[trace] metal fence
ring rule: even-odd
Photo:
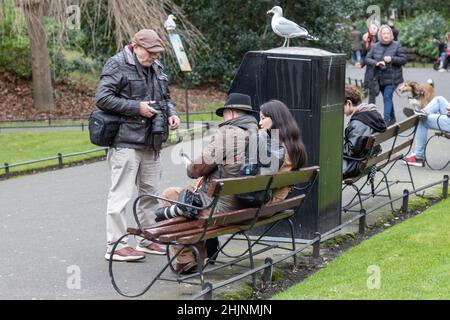
[[[80,116],[66,117],[62,117],[48,116],[48,117],[8,120],[0,120],[0,133],[2,130],[23,129],[30,129],[53,128],[80,128],[83,132],[87,124],[87,120],[89,119],[89,115],[84,115]],[[216,116],[215,111],[199,111],[197,112],[189,112],[189,116],[202,115],[207,115],[208,121],[213,121]],[[75,124],[60,124],[61,121],[69,121],[67,120],[73,121],[80,120],[80,122]],[[187,114],[184,112],[180,112],[179,115],[181,117],[187,117]],[[40,122],[46,123],[41,125],[31,124]],[[32,123],[30,124],[20,125],[25,123]],[[192,119],[189,123],[193,123]]]
[[[29,165],[39,163],[58,160],[58,168],[61,169],[64,167],[64,159],[67,158],[94,153],[101,151],[105,151],[106,155],[108,150],[107,146],[86,151],[66,154],[59,153],[58,152],[56,156],[21,162],[11,164],[6,161],[3,166],[0,166],[0,170],[4,170],[4,176],[8,180],[11,176],[11,168]],[[205,123],[200,127],[195,127],[188,129],[176,130],[174,133],[175,138],[174,143],[179,143],[183,140],[183,136],[187,133],[191,139],[195,137],[195,130],[202,129],[202,134],[206,131],[208,131],[211,127],[209,123]]]
[[[294,250],[293,254],[279,258],[270,258],[266,259],[265,263],[253,269],[242,274],[239,278],[244,278],[250,276],[256,272],[263,271],[268,274],[272,274],[272,270],[274,265],[290,258],[295,254],[295,255],[304,251],[312,245],[312,256],[315,258],[319,258],[320,254],[320,244],[334,237],[336,233],[340,231],[345,227],[359,220],[358,230],[359,234],[364,234],[366,226],[366,217],[371,213],[379,209],[396,201],[402,200],[401,213],[407,213],[410,194],[416,194],[422,191],[438,185],[442,184],[442,199],[448,199],[449,176],[444,174],[443,179],[411,191],[405,189],[402,195],[398,197],[385,202],[374,208],[368,211],[361,209],[359,214],[344,222],[338,226],[322,234],[318,232],[315,233],[315,237],[312,239],[300,239],[295,242],[303,244],[300,248]],[[206,282],[204,286],[200,292],[192,296],[191,299],[196,300],[202,297],[209,300],[212,299],[212,291],[218,288],[224,287],[231,282],[227,280],[213,285],[212,283]],[[266,238],[267,241],[282,242],[289,242],[292,241],[281,238]],[[236,238],[234,239],[245,240],[242,238]]]

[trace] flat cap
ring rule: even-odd
[[[154,53],[162,52],[166,50],[165,49],[162,41],[158,35],[154,30],[150,29],[142,29],[134,35],[132,41],[140,46],[144,48],[149,52]]]

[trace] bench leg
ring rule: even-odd
[[[343,211],[346,212],[348,211],[356,205],[352,202],[356,199],[354,198],[358,198],[359,206],[360,204],[360,209],[363,209],[362,203],[361,192],[362,188],[364,188],[365,184],[363,184],[361,188],[358,189],[354,184],[351,184],[351,186],[355,191],[356,193],[350,201],[344,206],[343,207]],[[342,190],[345,190],[345,186],[344,189]]]
[[[202,261],[200,252],[196,245],[189,245],[192,249],[193,250],[197,265],[197,268],[199,275],[202,288],[205,284],[204,280],[203,267],[203,261]]]
[[[406,163],[409,175],[410,181],[414,191],[415,191],[416,188],[415,187],[414,181],[412,175],[411,169],[409,164],[407,163]]]
[[[292,251],[294,252],[296,251],[296,247],[294,231],[294,225],[291,219],[287,219],[288,222],[291,235],[292,245]],[[297,258],[296,254],[293,255],[294,265],[294,269],[296,268],[297,264]]]
[[[391,201],[390,204],[392,212],[394,212],[394,208],[393,206],[391,194],[390,189],[389,182],[387,178],[387,176],[384,172],[380,170],[379,172],[380,172],[383,174],[383,178],[386,184],[386,186],[388,194],[389,200]]]
[[[157,280],[161,279],[162,274],[169,268],[178,255],[178,254],[171,258],[167,263],[160,271],[152,280],[143,291],[139,292],[140,293],[132,294],[126,293],[121,290],[116,282],[114,275],[113,268],[113,256],[118,246],[123,239],[130,236],[134,236],[143,237],[139,235],[128,233],[118,239],[113,248],[111,252],[111,256],[109,260],[109,273],[113,287],[119,294],[125,297],[132,298],[138,297],[146,293],[154,284]],[[122,261],[117,263],[123,263]]]
[[[250,238],[248,236],[244,231],[243,234],[245,237],[247,241],[249,257],[251,271],[252,270],[254,269],[254,263],[252,247]],[[252,284],[254,289],[256,289],[256,278],[255,273],[252,273]]]

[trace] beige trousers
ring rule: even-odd
[[[115,243],[127,232],[126,211],[126,207],[132,198],[135,186],[137,187],[139,196],[145,194],[154,194],[158,195],[161,176],[161,166],[159,154],[152,150],[140,150],[124,148],[110,148],[108,154],[108,161],[111,177],[111,185],[107,200],[106,224],[107,244],[107,252],[110,252]],[[137,210],[138,218],[144,229],[154,223],[154,211],[159,205],[157,199],[146,197],[140,200]],[[117,251],[127,245],[128,239],[124,238],[118,246]],[[150,242],[142,240],[141,245],[148,245]]]

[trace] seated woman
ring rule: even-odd
[[[428,136],[428,129],[450,132],[450,104],[443,96],[436,96],[419,112],[415,112],[421,120],[417,127],[415,141],[416,139],[416,151],[408,157],[403,161],[409,165],[422,167],[424,166],[425,148]]]
[[[283,145],[286,151],[284,155],[284,160],[278,172],[286,172],[302,168],[307,162],[307,156],[306,149],[301,137],[301,133],[296,121],[285,104],[277,100],[272,100],[260,106],[260,120],[259,124],[261,129],[266,131],[273,140],[278,134],[279,144]],[[282,201],[286,198],[291,189],[289,187],[273,190],[272,202]]]
[[[347,85],[345,89],[345,99],[344,112],[345,116],[351,117],[349,122],[345,130],[344,143],[343,176],[344,179],[360,175],[360,159],[368,156],[365,147],[368,137],[374,133],[386,131],[386,123],[374,104],[362,103],[361,92],[354,86]]]
[[[305,147],[301,139],[300,131],[293,117],[286,106],[280,101],[273,100],[262,105],[260,115],[261,116],[260,127],[264,130],[257,133],[262,137],[269,136],[271,144],[270,148],[271,154],[269,162],[278,162],[273,164],[271,163],[265,163],[261,169],[261,174],[270,174],[276,172],[284,172],[298,169],[304,166],[307,161]],[[177,257],[176,272],[180,274],[188,274],[196,271],[197,267],[192,250],[188,249],[183,249]],[[217,239],[210,239],[198,244],[198,248],[200,252],[202,261],[206,256],[212,257],[218,248],[218,243]],[[271,202],[281,201],[286,198],[291,188],[290,187],[274,190]],[[162,195],[163,198],[177,200],[180,194],[182,189],[173,187],[165,190]],[[278,148],[274,147],[277,142],[277,145],[283,145],[283,157],[273,156],[272,152],[278,152]],[[186,187],[192,190],[197,190],[203,182],[201,177],[195,181],[194,186]],[[172,246],[171,249],[172,254],[177,254],[181,247],[176,246]],[[209,214],[209,208],[203,212],[199,214]],[[172,204],[165,202],[163,204],[166,208]],[[264,137],[264,142],[260,142],[260,146],[268,141]],[[267,149],[262,150],[260,148],[258,152],[265,153]],[[280,141],[273,141],[278,137]],[[284,158],[280,164],[280,158]]]

